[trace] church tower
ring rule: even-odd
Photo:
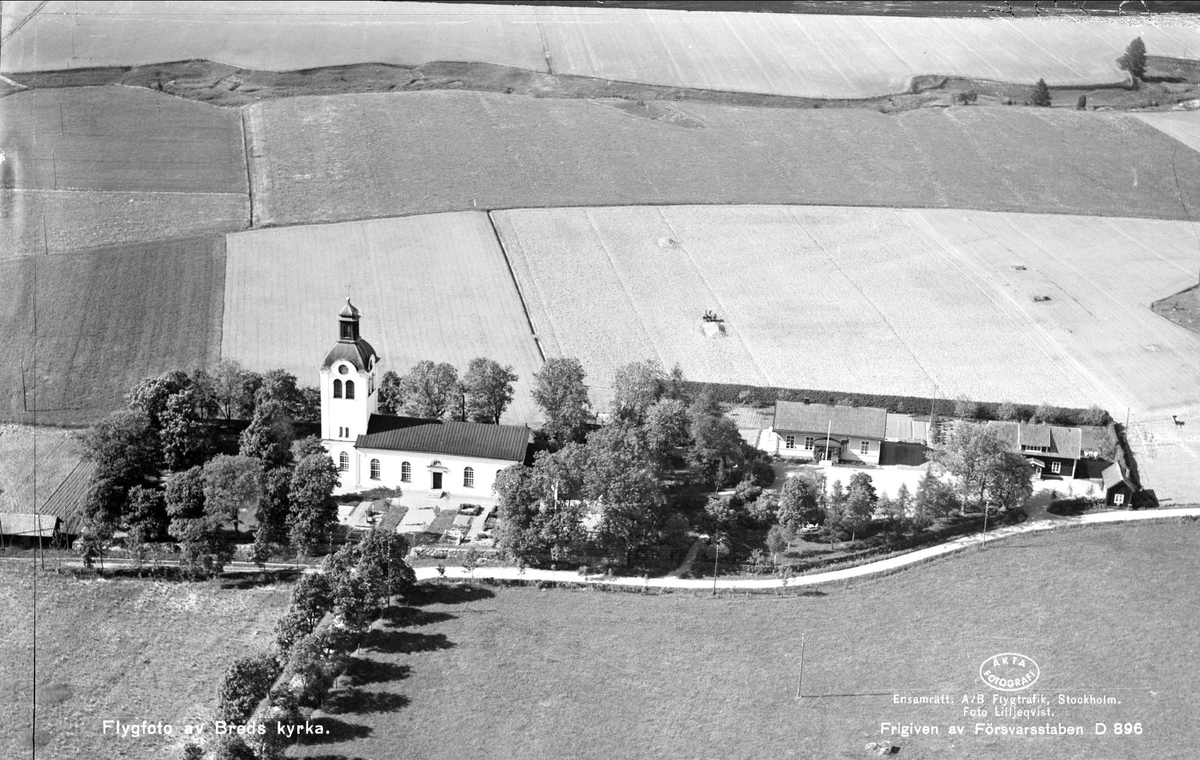
[[[357,437],[366,433],[370,415],[377,413],[377,366],[379,359],[373,347],[360,336],[360,313],[347,297],[346,304],[338,314],[339,328],[338,340],[325,357],[320,369],[321,417],[321,437],[326,448],[337,465],[344,482],[357,479],[353,469],[357,463],[354,448]]]

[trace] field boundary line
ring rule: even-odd
[[[239,114],[243,132],[243,146],[247,171],[248,193],[251,209],[249,224],[250,229],[255,229],[270,225],[270,218],[261,211],[265,202],[255,203],[256,188],[261,191],[257,196],[269,198],[271,194],[271,185],[270,174],[265,164],[269,162],[263,149],[263,133],[262,104],[252,104],[241,109]],[[364,220],[339,220],[331,223],[341,223],[345,221],[366,221]]]
[[[886,559],[839,570],[789,578],[716,580],[715,588],[730,590],[777,590],[783,588],[809,587],[873,577],[882,577],[944,557],[951,556],[998,541],[1017,536],[1062,529],[1087,527],[1126,522],[1200,518],[1200,506],[1130,512],[1105,512],[1080,517],[1039,520],[999,529],[987,534],[974,534]],[[437,567],[415,568],[417,580],[431,580],[441,577],[457,579],[489,579],[532,582],[545,581],[577,585],[625,588],[664,588],[697,591],[714,589],[713,579],[696,579],[629,577],[581,576],[575,572],[496,567],[476,568],[471,575],[464,568],[445,566],[440,573]]]
[[[249,206],[247,223],[249,228],[254,228],[254,222],[255,202],[253,176],[251,164],[251,151],[247,133],[245,109],[239,109],[239,125],[241,130],[243,154],[243,162],[246,172],[247,194]]]
[[[49,0],[43,0],[27,15],[23,18],[5,35],[0,40],[0,44],[6,43],[45,7],[49,2]]]
[[[530,333],[543,363],[547,360],[532,320],[524,294],[516,275],[503,239],[496,225],[492,215],[493,211],[486,211],[485,214],[494,237],[502,254],[512,283],[515,288],[523,310]]]

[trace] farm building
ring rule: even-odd
[[[1082,432],[1079,428],[1073,428],[1017,422],[1006,422],[990,421],[988,425],[1000,431],[1002,438],[1011,450],[1022,453],[1034,468],[1036,479],[1075,479],[1078,462],[1081,458]]]
[[[1114,462],[1103,471],[1102,475],[1105,503],[1113,506],[1126,507],[1131,506],[1134,487],[1125,474],[1119,463]]]
[[[445,501],[439,507],[453,506],[452,502],[491,503],[494,480],[502,469],[524,461],[531,434],[527,426],[499,425],[378,414],[378,384],[380,358],[360,333],[360,312],[348,301],[339,314],[339,337],[320,367],[321,419],[321,441],[339,469],[341,493],[381,487],[396,488]]]
[[[56,515],[22,513],[2,513],[0,517],[0,536],[5,544],[14,542],[24,544],[43,542],[47,544],[53,543],[60,535],[61,520]]]
[[[783,457],[821,461],[847,462],[879,464],[881,449],[886,434],[888,413],[885,409],[799,402],[777,401],[771,429],[760,439],[760,447]]]

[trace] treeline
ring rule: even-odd
[[[401,414],[420,418],[443,419],[448,415],[452,419],[497,424],[514,397],[514,384],[519,378],[511,366],[503,366],[491,359],[479,356],[469,362],[466,372],[460,377],[457,368],[448,363],[435,363],[428,360],[420,361],[406,374],[402,376],[392,371],[385,372],[380,381],[378,404],[380,413],[392,415]]]
[[[214,373],[173,371],[141,381],[126,395],[127,409],[113,413],[83,435],[83,456],[97,465],[85,502],[81,549],[89,566],[118,531],[124,531],[132,557],[141,562],[157,542],[172,540],[179,544],[184,572],[190,577],[207,577],[220,572],[232,556],[242,511],[252,514],[256,523],[253,559],[261,563],[274,554],[312,554],[328,540],[337,516],[332,493],[339,479],[335,467],[315,437],[295,440],[295,422],[314,419],[313,390],[298,387],[295,376],[280,369],[261,374],[246,371],[233,362],[220,362]],[[241,433],[236,454],[219,453],[214,443],[212,419],[234,419],[249,414],[250,423]]]
[[[551,358],[535,376],[534,398],[544,415],[549,449],[538,454],[532,466],[515,465],[502,472],[496,484],[500,520],[498,546],[520,562],[535,564],[576,560],[595,551],[633,565],[643,551],[654,545],[687,543],[688,518],[672,507],[664,483],[707,489],[722,488],[747,480],[769,485],[774,475],[764,455],[742,441],[735,423],[724,415],[712,395],[692,394],[678,367],[668,373],[657,361],[634,362],[620,367],[615,374],[611,423],[596,427],[588,399],[584,371],[576,358]]]

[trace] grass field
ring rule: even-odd
[[[0,367],[0,382],[5,390],[0,401],[0,419],[31,421],[24,408],[38,409],[37,422],[55,424],[86,423],[123,404],[123,394],[138,380],[172,369],[189,369],[215,362],[219,357],[222,304],[225,270],[225,237],[219,236],[90,250],[82,253],[30,257],[0,261],[0,282],[5,283],[8,297],[0,305],[0,344],[7,359]],[[22,399],[22,364],[24,368],[27,406]]]
[[[533,376],[542,362],[501,250],[485,213],[460,213],[399,219],[254,231],[228,236],[222,357],[236,359],[255,371],[283,367],[296,374],[302,384],[316,384],[320,361],[337,337],[337,312],[348,293],[363,314],[362,334],[380,352],[384,368],[404,374],[419,360],[447,361],[464,371],[470,359],[483,355],[513,366],[520,379],[506,420],[527,422],[535,416],[529,393]]]
[[[777,203],[958,208],[1188,219],[1179,191],[1190,209],[1200,208],[1200,153],[1184,150],[1171,138],[1131,116],[1015,107],[924,109],[895,116],[854,109],[766,109],[690,103],[673,106],[671,123],[589,101],[518,98],[495,94],[447,91],[289,98],[249,106],[246,121],[252,146],[256,225],[282,225],[462,210],[558,206],[711,203]]]
[[[1141,35],[1154,55],[1181,57],[1200,48],[1200,28],[1160,17],[1154,23],[1085,21],[1086,16],[1008,20],[912,18],[545,7],[513,7],[403,3],[388,4],[346,3],[334,10],[320,4],[155,3],[151,4],[93,3],[81,7],[52,1],[10,36],[0,71],[9,72],[139,64],[206,58],[244,67],[283,70],[369,61],[410,65],[436,60],[490,62],[538,70],[656,84],[806,96],[861,97],[902,91],[914,74],[946,74],[1031,83],[1044,76],[1051,84],[1091,84],[1124,80],[1114,61],[1133,37]],[[26,16],[25,8],[16,8],[14,18]]]
[[[402,610],[366,641],[354,687],[331,701],[329,723],[348,739],[311,745],[294,754],[301,757],[541,758],[680,757],[868,757],[867,742],[893,740],[905,758],[983,757],[1026,758],[1180,758],[1189,756],[1193,716],[1200,707],[1200,677],[1184,664],[1198,655],[1190,621],[1199,576],[1193,554],[1200,526],[1188,522],[1102,528],[1033,535],[861,584],[825,588],[813,596],[729,598],[516,589],[441,590],[415,609]],[[1053,716],[998,718],[978,671],[983,660],[1004,651],[1030,655],[1042,669],[1039,682],[1024,694],[1114,696],[1118,705],[1052,705]],[[975,735],[975,722],[1027,726],[1060,723],[1085,727],[1083,737],[1024,737]],[[881,722],[937,725],[940,736],[880,736]],[[1142,722],[1143,734],[1135,737],[1093,736],[1095,722]],[[894,696],[950,695],[951,705],[894,705]],[[964,717],[962,698],[984,693],[988,718]],[[803,700],[795,698],[803,642]],[[963,737],[948,736],[951,724],[967,727]]]
[[[0,147],[5,159],[0,164],[0,233],[7,242],[0,257],[7,258],[45,252],[56,253],[112,244],[240,230],[249,224],[248,184],[239,114],[233,112],[135,88],[113,86],[23,92],[0,99]]]
[[[290,589],[285,583],[240,589],[219,582],[195,584],[124,580],[75,580],[44,573],[37,580],[37,681],[32,678],[32,578],[18,565],[6,562],[0,570],[0,675],[3,681],[0,703],[6,717],[0,732],[0,757],[30,757],[30,706],[36,692],[38,702],[37,757],[142,758],[179,756],[166,749],[178,745],[184,722],[211,716],[221,674],[236,657],[271,648],[275,621],[286,609]],[[175,739],[150,736],[124,739],[102,733],[104,719],[173,723]]]
[[[0,429],[0,512],[30,513],[34,502],[34,436],[36,435],[37,476],[36,489],[38,506],[43,505],[58,485],[74,470],[80,459],[80,451],[75,431],[70,430],[7,424],[1,424]]]
[[[1185,111],[1183,112],[1146,113],[1137,114],[1138,118],[1162,131],[1180,142],[1196,151],[1200,151],[1200,111]]]

